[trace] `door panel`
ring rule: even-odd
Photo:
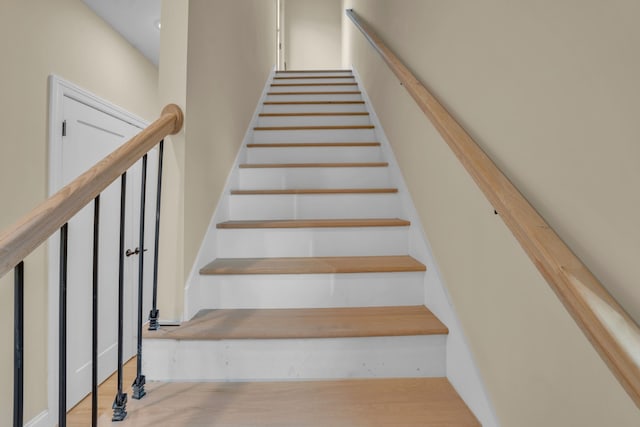
[[[90,392],[91,381],[92,285],[92,243],[94,205],[90,203],[69,222],[68,261],[68,324],[67,399],[69,409]],[[66,133],[62,140],[62,186],[67,184],[139,132],[139,128],[66,96],[63,105]],[[120,214],[120,180],[118,179],[101,194],[99,262],[99,328],[98,351],[99,382],[103,380],[116,370],[117,360],[119,222]],[[124,350],[125,360],[135,353],[136,332],[133,325],[136,318],[138,261],[137,256],[125,257],[125,273]],[[140,190],[140,161],[127,172],[125,248],[138,248]],[[147,192],[148,208],[155,209],[155,181],[149,174]],[[150,265],[148,253],[153,253],[153,245],[146,239],[148,251],[145,255],[145,262]],[[154,225],[146,220],[145,228],[150,235]],[[157,154],[152,153],[150,163],[157,162]],[[151,278],[146,267],[145,285]]]

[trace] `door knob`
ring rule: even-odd
[[[140,253],[140,248],[138,247],[136,247],[135,250],[127,249],[125,253],[126,256],[129,257],[133,255],[136,255]],[[144,249],[144,251],[147,251],[147,249]]]

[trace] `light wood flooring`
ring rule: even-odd
[[[447,380],[443,378],[419,379],[348,380],[338,381],[231,383],[164,383],[152,382],[147,385],[148,395],[140,401],[130,401],[128,408],[129,414],[123,422],[112,423],[108,414],[100,419],[100,426],[138,427],[165,426],[177,427],[234,426],[348,427],[369,426],[476,427],[481,425],[467,408]]]
[[[397,272],[426,271],[426,266],[409,256],[367,256],[363,257],[295,257],[273,258],[220,258],[213,261],[200,270],[200,274],[312,274],[356,273],[379,272]]]
[[[216,224],[218,229],[242,229],[265,228],[327,228],[350,227],[402,227],[409,226],[411,222],[397,218],[368,219],[311,219],[303,220],[295,219],[273,220],[242,220],[228,221]]]
[[[238,165],[240,169],[263,169],[267,168],[271,169],[280,168],[337,168],[342,167],[346,168],[363,167],[388,167],[388,162],[338,162],[336,163],[265,163],[243,164]]]
[[[177,327],[162,326],[158,331],[143,331],[144,338],[195,340],[245,339],[286,339],[309,338],[363,337],[386,336],[408,336],[442,334],[448,334],[448,328],[432,313],[424,306],[399,306],[397,307],[357,307],[298,309],[227,309],[203,310],[194,318]]]
[[[112,406],[117,390],[117,373],[114,373],[98,387],[98,416],[106,416],[111,417],[113,413]],[[91,425],[91,394],[90,394],[67,413],[67,427],[86,427]],[[136,358],[134,357],[123,365],[123,382],[124,392],[127,393],[129,399],[131,399],[131,385],[135,379],[136,375]]]

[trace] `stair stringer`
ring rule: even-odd
[[[392,184],[397,188],[405,218],[411,222],[409,230],[409,254],[429,267],[424,276],[425,304],[449,329],[446,347],[446,366],[447,378],[484,427],[498,427],[499,423],[469,345],[445,284],[440,274],[427,237],[390,143],[385,133],[362,81],[356,69],[352,67],[355,78],[358,84],[378,140],[381,144],[382,155],[389,164],[389,171]]]
[[[253,128],[257,125],[260,111],[269,91],[270,85],[275,75],[275,66],[264,83],[264,87],[244,136],[230,173],[228,176],[206,232],[204,236],[197,255],[186,282],[184,292],[184,300],[183,321],[189,320],[199,311],[206,308],[201,297],[201,283],[199,269],[213,259],[217,258],[217,247],[216,243],[218,234],[217,224],[226,221],[230,218],[229,198],[232,188],[237,188],[239,179],[239,164],[246,162],[247,156],[247,144],[251,142],[253,137]]]

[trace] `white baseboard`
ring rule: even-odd
[[[25,424],[25,427],[48,427],[54,424],[50,423],[48,410],[46,410],[42,412]]]

